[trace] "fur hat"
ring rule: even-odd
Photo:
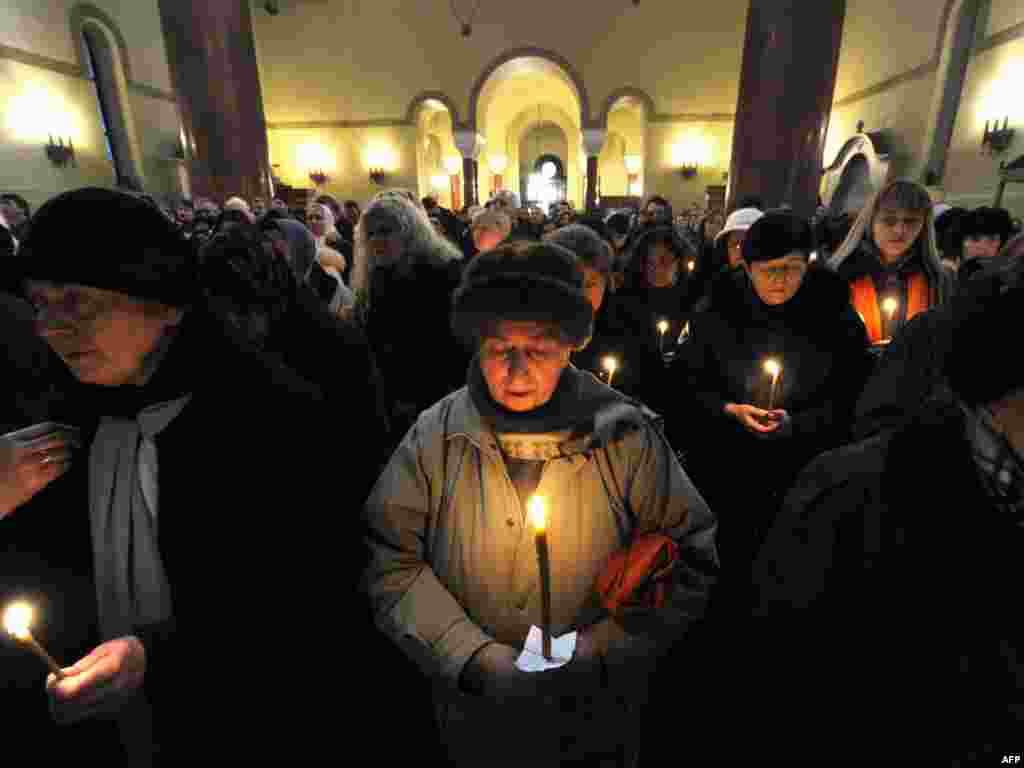
[[[16,260],[18,278],[84,285],[157,301],[173,306],[182,306],[192,303],[199,295],[195,262],[190,245],[175,224],[146,202],[124,192],[99,188],[84,188],[63,193],[45,203],[33,218]]]
[[[760,209],[752,208],[741,208],[729,215],[723,228],[715,238],[716,243],[733,232],[740,231],[746,231],[757,221],[765,215]]]
[[[460,285],[452,296],[452,327],[455,335],[469,345],[477,344],[488,327],[500,321],[534,321],[554,324],[569,343],[578,348],[585,346],[593,332],[593,310],[584,293],[583,272],[574,253],[560,246],[549,243],[523,243],[500,246],[477,257],[465,270]]]
[[[744,261],[748,263],[780,259],[795,251],[802,252],[806,259],[813,249],[813,237],[811,228],[808,222],[790,213],[784,212],[773,212],[764,215],[751,226],[743,242],[742,253]]]

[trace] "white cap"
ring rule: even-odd
[[[765,215],[761,210],[754,208],[743,208],[735,211],[727,218],[725,225],[721,231],[716,237],[715,241],[716,243],[722,238],[735,231],[746,231],[757,221]]]

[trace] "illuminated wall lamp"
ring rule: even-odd
[[[47,146],[45,144],[45,152],[50,161],[57,167],[64,168],[70,163],[73,167],[77,167],[75,152],[70,136],[68,142],[65,146],[62,137],[58,137],[56,144],[51,133]]]
[[[317,187],[323,186],[328,182],[330,178],[321,168],[317,170],[314,170],[309,173],[309,177],[312,183]]]
[[[692,179],[698,174],[699,166],[696,162],[690,161],[685,161],[678,167],[678,171],[684,179]]]
[[[387,173],[383,167],[371,167],[369,171],[369,178],[374,184],[381,185],[385,184],[387,177]]]
[[[1008,117],[1005,117],[1003,125],[1000,129],[997,118],[990,129],[989,125],[989,121],[986,120],[984,132],[982,140],[982,152],[989,154],[1000,154],[1006,151],[1012,142],[1016,130],[1008,127]]]

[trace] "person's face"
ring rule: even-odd
[[[645,267],[645,273],[648,284],[652,287],[669,287],[675,282],[679,266],[677,257],[665,243],[659,242],[652,247],[647,256]]]
[[[874,241],[878,247],[885,262],[890,263],[897,261],[907,253],[921,234],[925,223],[925,214],[894,208],[884,208],[879,210],[874,220],[872,231]]]
[[[192,224],[194,219],[194,211],[192,208],[185,206],[179,206],[176,213],[178,222],[186,226]]]
[[[644,223],[650,223],[664,218],[667,214],[667,209],[659,203],[649,203],[641,215]]]
[[[386,217],[377,216],[369,219],[364,222],[366,237],[370,252],[376,266],[390,266],[398,262],[402,254],[402,242],[398,227]]]
[[[607,280],[605,275],[592,267],[587,266],[583,266],[584,280],[584,287],[585,293],[593,308],[595,314],[599,311],[602,305],[607,286]]]
[[[995,257],[998,253],[1002,245],[1001,239],[998,235],[977,233],[967,236],[964,240],[964,256],[966,259],[979,258],[983,258],[987,259]]]
[[[310,230],[316,237],[320,237],[326,235],[326,220],[322,211],[316,207],[307,212],[307,220]]]
[[[499,323],[493,335],[483,340],[479,357],[482,372],[492,398],[500,405],[513,412],[528,412],[540,407],[550,400],[570,359],[571,347],[553,335],[551,327],[545,324],[525,321],[504,321]]]
[[[0,200],[0,210],[8,224],[13,227],[19,226],[24,222],[26,218],[21,208],[12,201],[4,200]]]
[[[730,232],[727,236],[727,252],[729,269],[736,268],[742,265],[742,248],[746,234],[745,230]]]
[[[71,284],[57,284],[40,281],[26,281],[26,291],[37,312],[36,331],[64,362],[78,380],[87,383],[108,386],[142,383],[147,361],[168,329],[178,324],[182,314],[181,310],[153,302],[148,302],[117,292]]]
[[[535,208],[530,210],[530,219],[533,224],[538,225],[543,224],[545,216],[541,210]]]
[[[754,288],[761,301],[770,306],[778,306],[786,303],[796,294],[801,285],[807,267],[805,255],[795,251],[782,258],[749,264],[743,263],[750,277]]]

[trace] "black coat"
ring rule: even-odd
[[[756,653],[750,657],[751,692],[787,690],[785,707],[776,698],[752,697],[752,709],[778,739],[787,724],[798,723],[802,738],[784,744],[788,761],[801,756],[818,765],[822,748],[843,744],[847,762],[895,765],[909,762],[945,765],[989,743],[996,752],[970,765],[997,765],[1000,754],[1019,750],[1024,723],[1024,623],[1019,607],[1020,555],[1024,548],[1024,528],[994,506],[981,485],[965,434],[963,418],[957,407],[937,406],[903,429],[825,454],[806,469],[789,495],[754,568],[759,590]]]
[[[359,512],[376,468],[367,457],[379,455],[373,434],[338,435],[319,389],[259,355],[210,316],[191,313],[151,382],[141,390],[80,388],[80,420],[89,441],[101,413],[135,413],[142,405],[190,392],[193,399],[158,438],[160,509],[159,546],[172,593],[174,619],[164,625],[135,628],[147,650],[146,692],[153,703],[162,765],[180,765],[197,754],[247,762],[286,750],[316,750],[316,738],[329,739],[330,728],[321,721],[322,682],[338,660],[357,656],[372,664],[368,650],[378,645],[356,583],[365,561]],[[87,489],[88,462],[84,451],[71,472],[13,515],[0,540],[16,558],[4,557],[4,584],[24,585],[52,608],[46,616],[47,639],[62,662],[71,663],[97,643]],[[42,671],[36,669],[33,689],[36,712],[42,703]],[[337,449],[343,438],[352,441],[339,472]],[[368,695],[352,677],[350,695],[361,700]]]
[[[450,327],[451,296],[460,278],[459,262],[451,262],[446,266],[415,264],[409,274],[401,274],[394,268],[374,269],[367,332],[389,398],[401,412],[395,414],[394,426],[400,437],[418,414],[464,384],[470,356],[454,337]]]
[[[842,444],[849,434],[853,407],[870,367],[864,326],[850,304],[845,284],[830,272],[811,267],[796,295],[782,307],[767,307],[756,296],[745,273],[736,273],[718,282],[712,309],[692,315],[689,338],[672,370],[677,391],[691,404],[684,420],[687,438],[683,447],[691,477],[721,518],[723,553],[736,523],[753,526],[753,536],[771,520],[773,497],[785,491],[801,467],[822,451]],[[727,403],[748,404],[767,408],[772,383],[762,366],[771,357],[783,365],[774,407],[786,410],[793,420],[790,436],[754,436],[723,410]],[[749,560],[751,541],[744,541],[733,562]]]

